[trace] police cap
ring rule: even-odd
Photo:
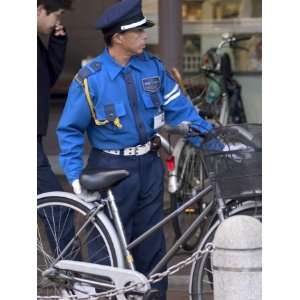
[[[96,29],[101,30],[104,35],[110,35],[138,28],[146,28],[154,26],[153,22],[145,18],[142,12],[141,0],[123,0],[113,5],[106,9],[96,23]]]

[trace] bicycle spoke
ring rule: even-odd
[[[69,217],[70,213],[70,209],[68,209],[68,212],[66,217],[65,218],[64,223],[60,232],[62,233],[59,235],[59,241],[60,241],[64,231],[65,227],[67,223],[67,221]],[[62,211],[62,210],[63,209],[59,210]]]
[[[51,207],[52,217],[53,228],[54,236],[53,234],[54,239],[56,242],[56,251],[58,256],[60,252],[58,251],[60,251],[59,246],[57,235],[56,226],[54,218],[54,214],[53,209],[55,208]]]

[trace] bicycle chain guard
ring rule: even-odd
[[[142,274],[136,271],[132,270],[114,267],[94,264],[92,263],[81,262],[73,261],[63,260],[56,263],[54,267],[59,273],[59,270],[64,271],[69,271],[74,272],[80,274],[91,275],[108,278],[112,281],[116,289],[126,289],[126,286],[131,285],[136,283],[140,284],[136,287],[136,292],[141,295],[146,294],[151,288],[148,279]],[[118,300],[127,300],[124,294],[120,294],[116,296]]]

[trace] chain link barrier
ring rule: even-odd
[[[165,272],[158,273],[151,275],[147,282],[147,283],[152,284],[160,281],[165,277],[173,275],[182,269],[200,259],[203,254],[207,253],[211,253],[215,250],[215,246],[211,243],[207,243],[203,250],[200,249],[195,252],[189,257],[168,268]],[[99,293],[91,294],[85,297],[80,297],[81,300],[93,300],[108,299],[115,296],[135,291],[137,291],[143,287],[146,283],[135,283],[125,287],[121,288]],[[78,299],[78,295],[72,295],[68,296],[64,296],[64,299],[60,296],[38,296],[37,299],[41,300],[54,299],[58,300],[65,299]]]

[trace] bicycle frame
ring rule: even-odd
[[[213,186],[209,185],[201,191],[195,196],[181,206],[175,211],[170,214],[154,226],[138,237],[133,241],[129,244],[125,243],[127,242],[120,237],[121,247],[124,250],[123,255],[126,259],[128,254],[127,251],[132,249],[138,245],[143,241],[159,230],[168,222],[177,216],[189,207],[213,190]],[[207,216],[214,206],[215,201],[211,201],[208,205],[204,210],[189,227],[179,240],[169,249],[165,255],[157,264],[149,274],[150,276],[156,272],[158,272],[162,267],[168,263],[175,253],[180,247],[180,245],[186,241],[193,233],[206,216]],[[112,215],[112,219],[114,220],[118,218],[118,212],[113,210]],[[124,230],[120,227],[115,229],[118,234]],[[112,198],[109,202],[110,203],[115,201]],[[117,227],[119,222],[114,222]]]
[[[128,281],[135,282],[140,282],[144,284],[138,292],[143,293],[148,291],[150,287],[145,276],[135,270],[133,260],[129,250],[131,250],[163,227],[168,222],[213,190],[213,186],[209,185],[180,207],[137,238],[129,244],[127,244],[124,231],[114,197],[110,189],[105,199],[98,199],[102,202],[89,203],[90,211],[88,218],[83,225],[79,228],[74,237],[62,251],[62,255],[59,255],[47,270],[43,272],[43,276],[50,277],[58,277],[63,280],[69,280],[89,284],[103,289],[122,288]],[[119,268],[77,261],[64,260],[60,260],[65,252],[72,244],[80,232],[92,221],[95,216],[100,214],[106,220],[109,216],[111,221],[107,220],[112,231],[111,234],[114,236],[119,249],[119,254],[123,259],[118,258],[126,263],[123,268]],[[170,260],[183,243],[190,237],[198,226],[213,208],[216,202],[212,200],[205,209],[190,226],[178,241],[169,249],[165,255],[149,273],[148,277],[162,269]],[[64,272],[73,272],[76,274],[81,274],[100,276],[111,279],[116,285],[91,279],[86,280],[76,276],[73,278],[69,276]],[[72,198],[77,201],[83,202],[71,193]],[[127,299],[122,295],[118,295],[116,299]],[[108,210],[108,214],[103,212],[105,206]],[[57,195],[55,192],[48,195]],[[57,270],[62,271],[57,273]],[[113,228],[111,228],[113,222]]]
[[[119,249],[119,261],[127,260],[127,270],[125,265],[119,268],[90,263],[61,260],[54,264],[55,269],[51,268],[45,271],[43,275],[52,277],[58,276],[62,279],[89,284],[104,289],[111,289],[116,288],[122,289],[129,281],[142,283],[138,293],[146,293],[150,288],[147,278],[142,274],[134,270],[134,266],[131,260],[130,252],[129,251],[160,229],[173,218],[182,213],[185,209],[201,199],[204,196],[215,190],[213,184],[208,186],[181,206],[175,211],[133,241],[129,244],[126,243],[124,231],[121,223],[119,217],[118,209],[115,205],[115,200],[110,190],[108,193],[108,198],[102,199],[102,203],[87,203],[90,208],[90,213],[87,221],[79,230],[83,230],[87,223],[93,219],[96,211],[98,215],[100,214],[102,220],[106,220],[106,225],[111,231],[111,235],[115,240],[116,245]],[[219,218],[210,226],[213,228],[222,221],[225,216],[220,217],[220,209],[224,208],[222,199],[218,199],[214,197],[204,210],[190,226],[177,242],[169,249],[165,255],[149,273],[148,278],[163,268],[173,257],[182,244],[191,236],[196,228],[201,224],[205,217],[207,217],[211,211],[217,211],[217,217],[214,213],[212,216]],[[82,273],[110,278],[116,285],[112,284],[90,279],[86,280],[77,276],[73,277],[58,273],[54,270],[69,271],[74,272],[78,274]],[[102,210],[106,205],[110,213],[110,217],[114,222],[114,228],[107,216]],[[84,202],[71,194],[60,192],[61,196],[68,194],[68,197],[80,202]],[[117,296],[117,299],[126,299],[123,294]],[[57,192],[47,193],[50,196],[57,196]],[[204,232],[206,236],[210,229]],[[233,211],[236,212],[240,209],[238,208]],[[245,209],[244,206],[241,210]],[[203,244],[203,238],[201,243]]]
[[[182,138],[179,138],[174,147],[169,143],[167,139],[162,136],[161,134],[157,134],[160,138],[162,147],[167,153],[173,157],[174,161],[174,168],[171,170],[168,169],[168,192],[172,194],[173,193],[174,193],[178,190],[180,186],[177,179],[177,174],[178,162],[180,154],[186,142],[186,139],[181,137]]]

